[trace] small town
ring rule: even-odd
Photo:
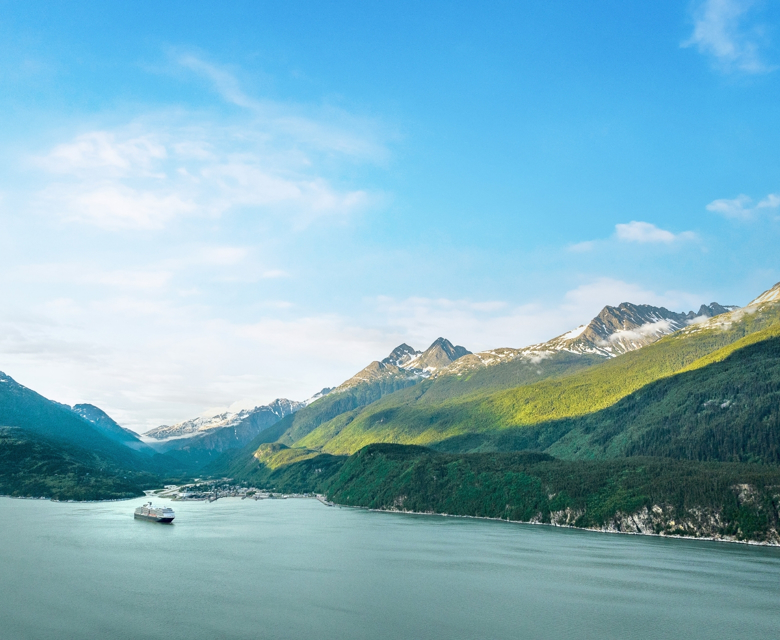
[[[221,498],[237,498],[259,500],[268,499],[315,498],[324,504],[332,506],[322,495],[313,493],[282,493],[271,490],[243,486],[231,483],[229,479],[223,479],[219,481],[202,481],[197,480],[193,483],[180,485],[165,485],[162,489],[150,490],[145,491],[146,495],[150,497],[169,499],[175,501],[192,501],[213,502]]]

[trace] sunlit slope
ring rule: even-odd
[[[343,413],[369,404],[387,395],[417,383],[418,379],[396,378],[391,379],[359,384],[343,392],[333,393],[319,399],[310,405],[287,417],[275,426],[274,432],[278,433],[278,441],[287,444],[291,444],[309,433],[325,422]],[[267,438],[265,442],[273,442]],[[267,437],[271,437],[271,431]]]
[[[265,444],[278,442],[282,444],[289,445],[307,435],[321,425],[343,414],[372,403],[387,395],[417,384],[419,380],[401,377],[396,377],[354,385],[343,391],[329,394],[283,419],[262,432],[243,447],[225,451],[219,457],[203,467],[202,472],[208,475],[235,475],[244,465],[252,462],[254,453]]]
[[[379,403],[373,403],[384,411],[413,405],[420,406],[435,406],[455,402],[459,404],[489,395],[495,392],[570,374],[606,361],[606,357],[598,354],[583,354],[560,351],[539,359],[519,359],[481,369],[472,370],[460,375],[447,375],[424,381],[413,386],[388,395]],[[362,413],[363,408],[359,407],[349,411],[345,411],[322,423],[323,427],[310,439],[302,437],[297,440],[286,440],[281,437],[279,441],[306,447],[308,441],[316,446],[336,435]],[[289,430],[284,436],[289,437]]]
[[[539,361],[518,360],[488,368],[472,371],[460,376],[451,375],[423,381],[417,379],[395,378],[357,385],[342,392],[335,392],[316,401],[307,407],[287,417],[262,434],[251,443],[253,452],[260,444],[275,441],[290,445],[300,440],[323,424],[339,417],[352,415],[354,411],[392,394],[394,403],[406,404],[410,401],[427,403],[444,401],[452,397],[465,397],[514,387],[585,368],[604,361],[604,356],[561,352]]]
[[[437,443],[437,448],[450,451],[543,450],[557,457],[571,459],[602,459],[629,456],[651,456],[692,460],[780,463],[780,327],[774,326],[745,338],[697,361],[680,373],[652,382],[605,409],[581,416],[548,421],[534,425],[466,435]]]
[[[482,449],[484,444],[476,435],[493,434],[595,413],[608,407],[648,384],[710,360],[697,361],[748,336],[780,323],[780,305],[770,302],[725,314],[671,335],[654,344],[574,374],[476,397],[456,398],[439,402],[424,402],[408,392],[401,403],[398,396],[390,396],[356,411],[325,423],[294,444],[333,453],[351,453],[372,442],[388,442],[439,446],[448,450],[469,451]]]

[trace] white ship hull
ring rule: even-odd
[[[134,514],[134,518],[159,523],[170,524],[174,519],[175,515],[172,509],[167,507],[161,508],[156,508],[151,506],[151,502],[144,505],[144,506],[136,508]]]

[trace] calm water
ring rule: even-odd
[[[143,501],[71,505],[0,498],[0,636],[4,639],[214,639],[219,638],[318,639],[653,638],[719,639],[780,637],[780,550],[724,544],[611,535],[496,522],[379,513],[326,507],[313,500],[221,500],[215,503],[178,503],[176,524],[168,526],[132,520],[132,510]]]

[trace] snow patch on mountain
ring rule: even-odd
[[[606,306],[590,323],[578,327],[547,342],[520,348],[509,348],[493,349],[460,358],[451,365],[436,372],[436,376],[461,375],[473,370],[520,359],[536,364],[557,353],[564,352],[580,355],[589,354],[609,358],[644,347],[655,342],[665,336],[690,326],[709,322],[713,318],[732,312],[736,307],[730,306],[726,307],[714,302],[709,305],[701,305],[698,312],[679,313],[660,307],[623,303],[617,307]]]
[[[412,380],[427,378],[461,358],[472,353],[461,346],[455,346],[448,340],[440,337],[436,340],[424,351],[418,351],[404,343],[395,348],[387,357],[380,361],[374,361],[354,376],[336,388],[334,392],[343,392],[361,384],[370,383],[393,378],[401,378]]]
[[[224,412],[211,416],[202,416],[169,426],[165,425],[155,428],[142,435],[145,442],[161,442],[184,438],[190,438],[211,430],[234,427],[260,413],[270,412],[281,419],[305,406],[305,403],[284,399],[278,399],[267,405],[259,406],[251,409],[234,412]]]
[[[770,289],[766,291],[748,304],[748,307],[759,305],[772,302],[780,302],[780,283],[778,283]]]

